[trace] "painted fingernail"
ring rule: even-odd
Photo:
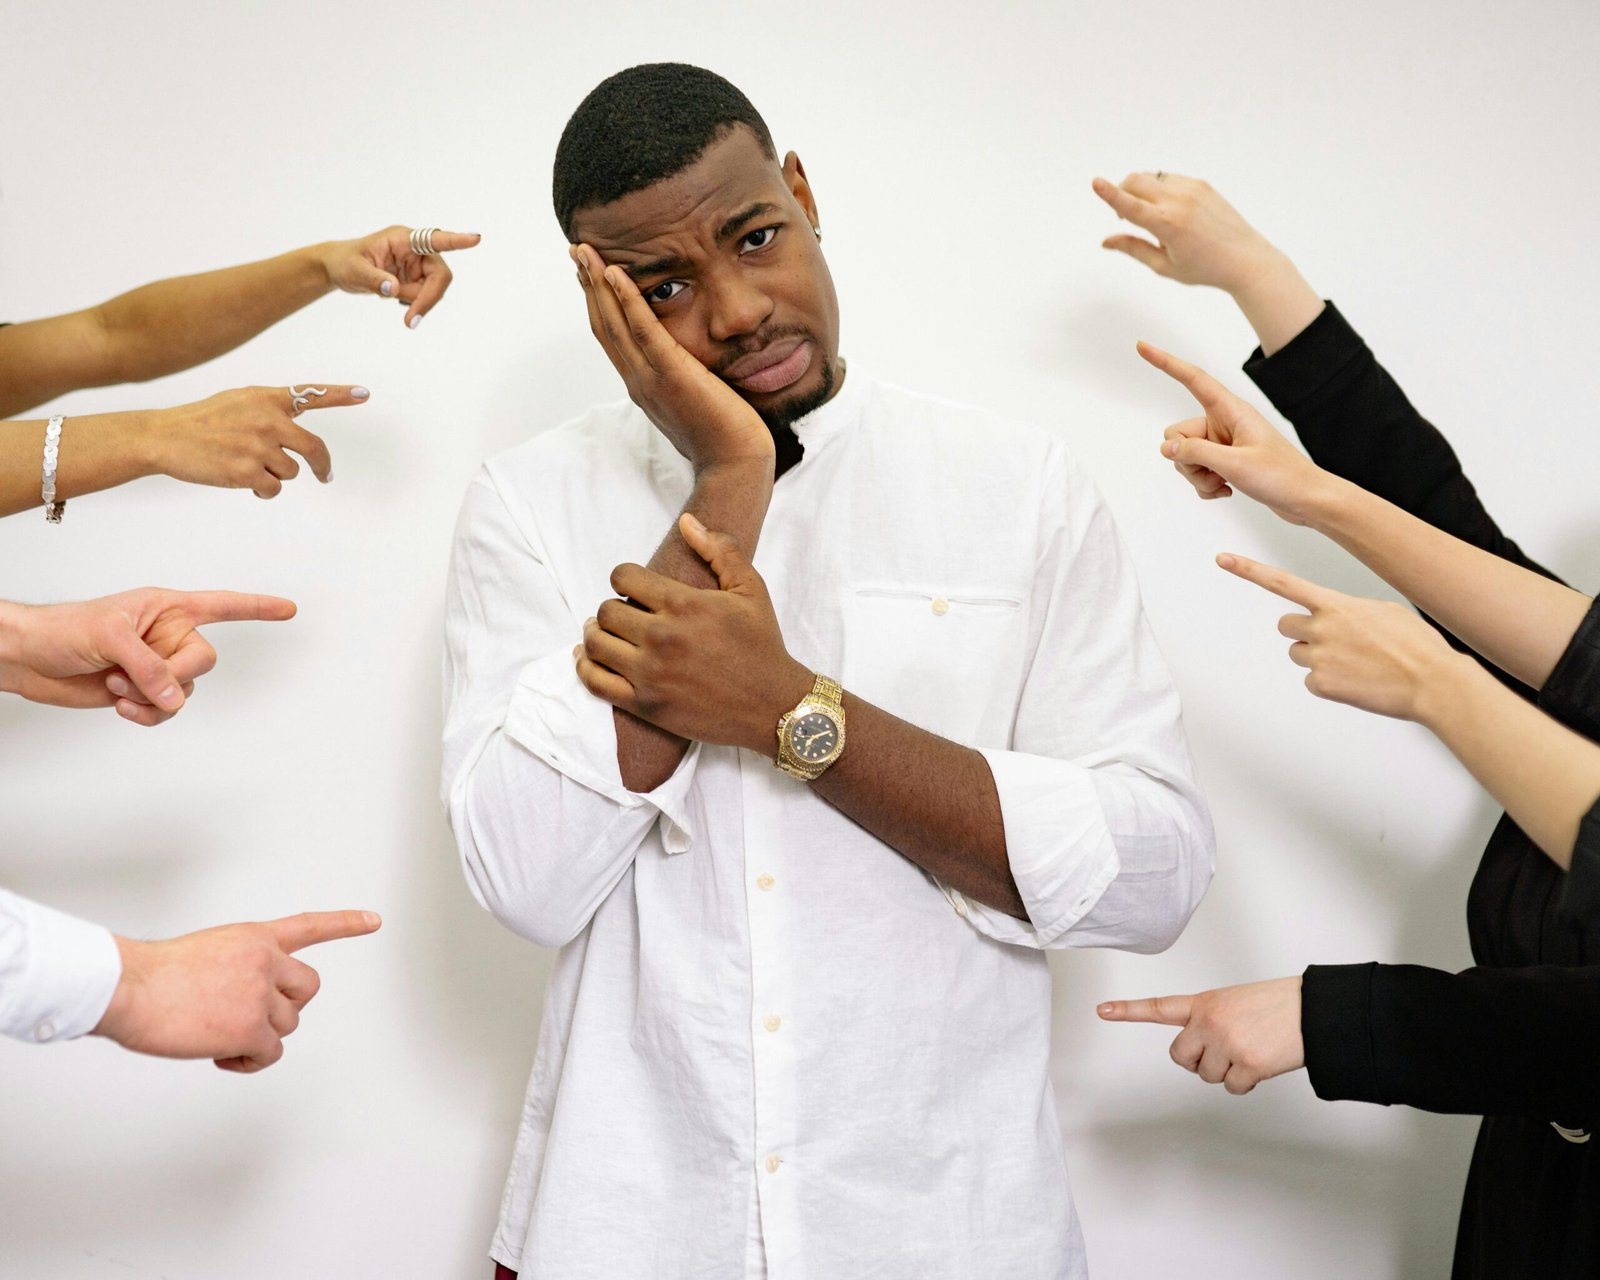
[[[182,703],[182,694],[176,686],[169,686],[157,695],[157,703],[162,707],[174,709]]]
[[[382,283],[380,289],[381,294],[386,297],[392,296],[394,292],[395,286],[393,280],[385,279]]]
[[[130,692],[128,682],[120,676],[108,677],[107,684],[108,691],[119,698],[125,696]]]
[[[353,399],[363,400],[369,397],[371,393],[369,389],[363,386],[355,386],[351,388],[350,394]]]
[[[413,330],[419,326],[423,317],[419,314],[412,317],[408,322],[408,328]]]

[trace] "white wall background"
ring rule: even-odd
[[[4,2],[0,56],[0,318],[24,319],[86,305],[143,282],[407,221],[484,232],[446,304],[411,334],[391,304],[338,295],[212,365],[156,384],[70,397],[65,412],[182,403],[234,385],[327,379],[369,384],[371,404],[318,417],[337,459],[331,488],[302,478],[274,502],[155,479],[74,503],[60,529],[31,514],[0,524],[0,594],[40,602],[148,583],[277,591],[302,605],[294,623],[217,629],[222,662],[178,721],[152,733],[100,716],[0,702],[0,883],[142,937],[311,908],[374,906],[388,919],[380,935],[311,952],[327,984],[279,1066],[256,1078],[134,1057],[98,1041],[46,1048],[0,1043],[0,1277],[464,1277],[480,1279],[551,957],[504,932],[469,899],[436,799],[441,589],[454,510],[477,462],[619,390],[589,335],[548,199],[550,159],[565,116],[602,76],[637,61],[676,57],[714,67],[745,88],[814,179],[845,316],[845,353],[881,376],[1048,424],[1068,438],[1117,509],[1178,684],[1221,841],[1219,877],[1186,936],[1165,956],[1059,956],[1055,1067],[1074,1178],[1097,1277],[1403,1277],[1445,1274],[1474,1122],[1315,1100],[1302,1073],[1236,1101],[1171,1066],[1165,1029],[1098,1025],[1095,1000],[1212,986],[1360,959],[1466,965],[1463,895],[1494,811],[1421,731],[1310,700],[1272,627],[1281,607],[1209,566],[1221,548],[1261,555],[1345,588],[1375,589],[1358,566],[1241,501],[1201,507],[1155,454],[1160,428],[1189,410],[1132,352],[1136,336],[1164,342],[1244,386],[1249,330],[1221,295],[1180,289],[1096,248],[1115,222],[1089,191],[1090,176],[1153,167],[1208,176],[1337,299],[1424,409],[1448,429],[1495,514],[1537,556],[1591,587],[1600,573],[1590,430],[1600,377],[1589,355],[1600,266],[1590,248],[1600,11],[1585,3],[1147,3],[971,6],[825,0],[794,6],[358,2],[237,5]]]

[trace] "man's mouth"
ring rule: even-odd
[[[743,391],[760,394],[772,393],[786,388],[801,379],[809,369],[812,361],[812,343],[804,336],[778,339],[759,352],[741,358],[722,373],[725,379]]]

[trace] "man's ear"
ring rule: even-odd
[[[786,184],[794,197],[806,214],[814,228],[820,228],[820,217],[812,190],[807,179],[802,163],[794,150],[786,154],[783,164],[783,172]]]

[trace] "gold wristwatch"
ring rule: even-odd
[[[781,716],[777,726],[778,753],[775,764],[786,773],[807,782],[816,780],[841,756],[845,744],[846,728],[841,685],[826,676],[817,675],[812,691],[795,708]]]

